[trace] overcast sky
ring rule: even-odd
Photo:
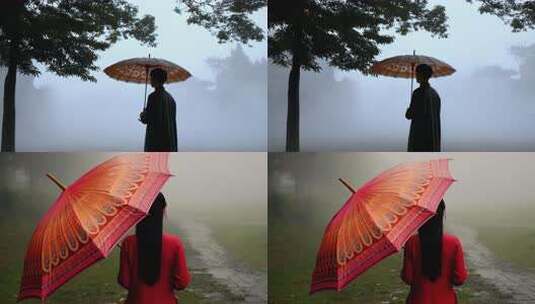
[[[414,49],[417,54],[433,56],[450,64],[458,70],[453,76],[432,80],[431,84],[436,88],[442,99],[443,148],[448,151],[531,151],[535,149],[535,135],[532,131],[535,126],[535,90],[532,86],[525,91],[519,92],[514,84],[518,77],[519,60],[510,52],[513,46],[529,46],[535,44],[535,31],[514,33],[498,18],[492,15],[480,15],[476,5],[471,5],[462,0],[448,1],[433,0],[431,4],[441,4],[446,6],[449,28],[449,39],[434,38],[427,32],[412,33],[407,36],[397,36],[395,42],[382,48],[378,60],[401,54],[411,54]],[[409,127],[409,123],[404,117],[410,94],[410,80],[364,76],[358,72],[330,71],[327,67],[322,74],[312,73],[302,73],[301,94],[301,130],[302,150],[309,151],[343,150],[360,151],[405,151]],[[273,151],[279,151],[284,149],[288,71],[270,65],[269,76],[269,148]],[[507,80],[493,78],[482,71],[497,67]],[[507,75],[506,70],[513,70],[512,75]]]
[[[139,8],[140,14],[150,14],[156,17],[158,47],[150,49],[141,45],[135,40],[121,41],[103,53],[99,53],[97,64],[102,70],[94,74],[98,83],[84,82],[76,78],[60,78],[47,71],[34,81],[37,92],[27,83],[25,87],[19,83],[17,94],[17,151],[78,151],[82,150],[103,151],[117,150],[138,151],[143,149],[144,127],[137,120],[143,105],[144,86],[116,81],[107,77],[102,71],[107,66],[124,59],[151,55],[172,61],[187,69],[194,76],[186,82],[168,85],[168,89],[174,97],[177,104],[179,135],[179,151],[265,151],[267,130],[266,97],[266,68],[258,66],[266,61],[266,41],[242,47],[248,61],[242,61],[231,71],[219,76],[228,83],[220,85],[217,81],[217,64],[211,64],[210,59],[218,59],[232,63],[231,52],[238,45],[234,43],[221,45],[205,28],[186,24],[186,16],[175,13],[176,0],[145,1],[132,0]],[[253,15],[254,20],[265,30],[267,26],[267,13],[265,9]],[[235,86],[235,91],[242,94],[235,97],[227,91],[229,85]],[[247,77],[245,81],[236,76]],[[251,72],[251,66],[257,67]]]

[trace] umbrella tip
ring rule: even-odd
[[[65,191],[66,187],[61,181],[52,174],[51,173],[47,173],[46,176],[53,182],[63,191]]]
[[[339,178],[338,180],[345,186],[347,187],[350,192],[355,193],[356,193],[356,190],[352,184],[348,181],[343,178]]]

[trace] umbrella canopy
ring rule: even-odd
[[[454,180],[451,176],[448,167],[448,159],[437,160],[399,165],[384,172],[370,181],[356,191],[346,182],[344,182],[353,193],[344,205],[333,217],[326,228],[317,256],[315,268],[313,273],[310,294],[325,289],[341,290],[362,273],[386,257],[400,250],[412,234],[431,217],[435,214],[438,205],[446,191]]]
[[[121,155],[113,158],[92,169],[67,188],[51,175],[47,175],[64,190],[39,223],[28,245],[18,300],[32,297],[43,299],[49,295],[77,274],[101,259],[107,256],[125,233],[145,216],[161,188],[171,175],[168,169],[168,153],[141,153]]]
[[[143,84],[147,83],[149,74],[152,69],[159,68],[165,70],[168,75],[167,83],[181,82],[187,80],[191,75],[188,71],[176,64],[166,60],[157,58],[152,58],[134,58],[121,61],[114,64],[104,69],[104,72],[110,77],[121,81],[138,83]]]
[[[167,79],[166,83],[171,83],[184,81],[188,79],[191,75],[188,71],[176,64],[164,59],[152,58],[151,59],[150,54],[148,58],[134,58],[121,61],[114,64],[104,69],[104,72],[110,77],[121,81],[145,84],[144,108],[146,107],[147,91],[148,78],[151,70],[158,68],[165,70],[167,73]]]
[[[456,72],[454,68],[448,64],[442,61],[432,57],[419,55],[404,55],[392,57],[378,62],[372,65],[370,72],[375,75],[380,75],[399,78],[414,78],[414,68],[420,64],[427,64],[433,69],[433,77],[441,77],[450,75]]]

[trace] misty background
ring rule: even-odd
[[[267,80],[266,41],[258,43],[252,41],[249,45],[231,44],[218,44],[216,38],[203,28],[186,24],[186,15],[180,15],[174,12],[175,6],[181,7],[180,1],[172,0],[153,1],[131,0],[130,2],[138,6],[140,15],[151,14],[156,18],[158,47],[154,48],[145,47],[133,40],[121,41],[99,55],[97,65],[102,69],[94,74],[97,83],[85,82],[75,78],[61,78],[40,67],[43,73],[37,78],[19,76],[17,80],[16,103],[16,151],[143,151],[145,128],[138,120],[143,105],[144,85],[121,82],[110,78],[101,71],[106,67],[123,59],[152,56],[169,60],[187,69],[193,76],[185,82],[166,85],[167,90],[172,94],[177,104],[178,144],[179,151],[266,151],[267,139],[266,86]],[[266,31],[267,25],[267,10],[263,9],[253,15],[253,19]],[[3,99],[3,88],[6,70],[0,69],[0,93]]]
[[[472,221],[509,225],[532,223],[535,217],[532,211],[535,204],[534,182],[532,176],[535,169],[535,156],[531,153],[460,153],[422,153],[308,153],[297,156],[276,153],[270,154],[269,181],[270,211],[284,218],[299,217],[313,219],[317,216],[324,220],[333,216],[335,211],[341,208],[351,194],[337,179],[341,177],[351,182],[357,189],[369,180],[386,170],[400,163],[445,158],[450,159],[450,171],[456,180],[445,194],[447,209],[452,221]],[[280,200],[281,197],[291,197],[291,200]]]
[[[394,43],[382,47],[382,51],[376,60],[381,60],[392,56],[415,53],[435,57],[448,63],[458,70],[451,76],[430,80],[431,84],[440,94],[442,101],[442,145],[444,151],[535,151],[535,86],[535,31],[512,33],[510,28],[494,15],[479,15],[478,6],[461,1],[431,0],[429,5],[444,5],[447,11],[449,28],[449,39],[432,38],[428,32],[418,32],[403,36],[396,35]],[[301,151],[406,151],[410,123],[404,116],[410,100],[410,79],[365,76],[358,72],[344,72],[324,65],[322,73],[304,72],[301,78]],[[269,63],[268,79],[269,151],[283,151],[285,142],[288,80],[289,70]]]
[[[222,210],[239,210],[243,212],[247,211],[256,218],[267,221],[266,207],[267,191],[267,155],[263,153],[189,153],[170,153],[169,165],[170,171],[173,175],[164,186],[161,191],[166,197],[168,203],[167,214],[169,221],[180,221],[180,211],[187,210],[193,213],[217,213]],[[0,166],[2,173],[0,177],[0,191],[21,191],[34,197],[25,207],[37,206],[49,208],[60,193],[59,188],[46,177],[46,173],[52,173],[66,185],[70,185],[90,169],[102,162],[118,154],[102,153],[3,153],[0,157]]]

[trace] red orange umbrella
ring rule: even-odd
[[[168,153],[140,153],[121,155],[113,158],[92,169],[68,187],[63,186],[54,176],[48,175],[63,191],[39,223],[30,241],[26,255],[18,300],[32,297],[44,299],[77,274],[108,255],[123,235],[146,215],[161,188],[171,175],[168,169]]]
[[[356,192],[346,181],[346,186],[352,190],[353,194],[331,220],[326,229],[317,256],[315,268],[313,273],[310,294],[325,289],[341,290],[362,273],[386,257],[400,250],[410,236],[434,214],[438,205],[446,191],[454,180],[451,176],[448,167],[448,159],[437,160],[399,165],[381,174],[368,182]]]

